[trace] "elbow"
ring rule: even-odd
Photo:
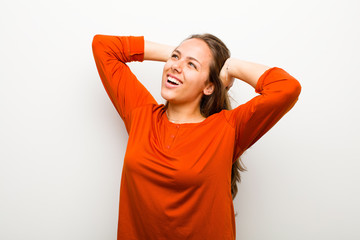
[[[294,79],[296,78],[290,78],[292,79],[288,79],[288,84],[286,88],[284,89],[283,94],[283,99],[292,104],[295,104],[297,101],[302,89],[301,85],[298,80]]]
[[[102,35],[98,34],[97,34],[93,37],[92,44],[92,49],[94,53],[95,53],[98,48],[99,50],[99,46],[101,46],[102,39]]]
[[[92,42],[92,49],[94,50],[97,46],[99,44],[100,38],[100,34],[99,36],[98,34],[94,36]]]
[[[293,78],[289,81],[291,81],[291,84],[289,88],[291,95],[293,95],[297,97],[300,95],[302,89],[301,85],[297,79]]]
[[[289,106],[293,106],[297,101],[301,92],[302,87],[298,80],[283,70],[281,69],[275,69],[278,71],[273,71],[275,75],[277,73],[278,75],[273,76],[273,80],[268,83],[264,88],[265,92],[265,99],[269,99],[272,105],[273,103],[274,108],[280,107],[281,108]]]

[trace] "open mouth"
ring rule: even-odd
[[[167,77],[167,82],[173,85],[178,85],[182,84],[182,82],[175,78],[170,76]]]

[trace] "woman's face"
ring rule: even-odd
[[[194,38],[183,41],[173,52],[171,56],[166,63],[163,70],[161,93],[162,97],[171,103],[178,104],[182,104],[191,103],[198,100],[199,104],[203,94],[210,95],[213,90],[213,84],[207,82],[209,76],[210,66],[212,59],[211,51],[205,42],[199,39]]]

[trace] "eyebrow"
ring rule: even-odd
[[[201,64],[196,58],[192,57],[188,56],[190,57],[187,57],[187,59],[193,60],[196,61],[201,67]],[[181,54],[181,52],[177,49],[176,49],[172,52],[177,52],[180,56]]]

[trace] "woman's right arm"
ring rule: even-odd
[[[165,62],[170,58],[171,54],[175,48],[175,47],[163,44],[153,42],[146,40],[145,41],[145,47],[144,60],[158,61]]]
[[[144,60],[144,37],[123,36],[95,35],[92,44],[93,53],[98,72],[104,86],[114,106],[124,121],[128,131],[129,131],[131,113],[133,109],[146,104],[157,104],[155,100],[142,84],[138,80],[127,65],[127,62]]]

